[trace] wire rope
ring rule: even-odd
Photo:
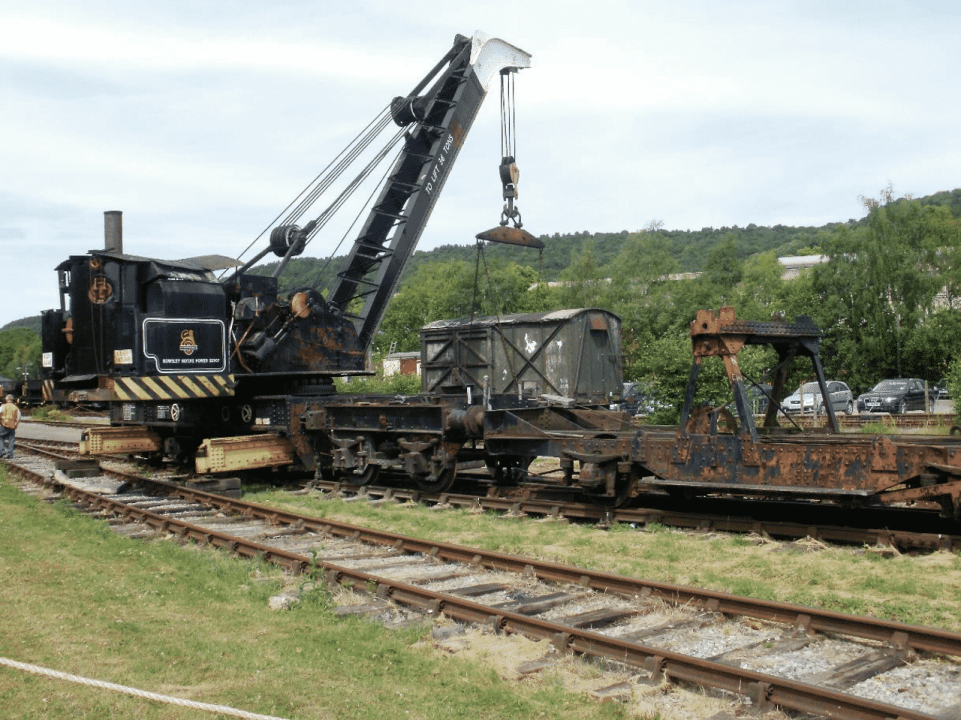
[[[501,81],[500,85],[501,91],[501,147],[502,157],[516,157],[516,117],[514,72],[506,71],[501,73]]]
[[[305,247],[326,224],[330,219],[370,175],[383,161],[395,146],[405,130],[401,129],[378,152],[338,196],[314,221],[315,225],[306,235],[305,242]]]
[[[364,212],[370,205],[375,195],[383,185],[387,175],[395,164],[400,155],[400,149],[397,153],[393,162],[388,165],[383,174],[378,184],[373,189],[364,204],[358,211],[354,219],[344,233],[335,248],[333,249],[320,269],[315,275],[313,281],[309,285],[314,288],[320,281],[340,249]]]
[[[314,187],[284,219],[281,224],[286,225],[295,223],[306,211],[343,173],[361,154],[384,129],[390,122],[389,114],[381,118],[373,130],[365,137],[363,142],[355,145],[320,182],[316,183]]]
[[[342,157],[346,154],[354,153],[355,148],[359,145],[368,146],[376,136],[382,132],[390,118],[389,105],[383,109],[337,154],[319,174],[304,187],[294,198],[241,252],[240,257],[247,253],[265,234],[269,232],[292,207],[313,187],[324,179],[331,168],[343,164]]]
[[[164,695],[112,683],[70,674],[59,671],[0,657],[0,665],[30,673],[98,688],[126,694],[145,699],[241,718],[248,720],[285,720],[278,717],[258,714],[225,706],[199,702]]]

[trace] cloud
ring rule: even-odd
[[[961,67],[961,5],[944,2],[859,6],[818,0],[808,3],[600,0],[592,4],[567,0],[448,5],[363,0],[339,4],[289,0],[260,4],[219,0],[204,3],[39,0],[6,13],[0,26],[0,83],[5,110],[0,115],[0,249],[9,261],[29,252],[30,263],[17,279],[30,290],[0,294],[0,323],[56,304],[55,264],[102,243],[102,211],[123,209],[127,249],[147,256],[180,257],[207,252],[236,255],[393,96],[406,93],[449,48],[455,34],[483,30],[533,53],[536,67],[517,76],[518,160],[522,171],[518,204],[528,229],[540,233],[638,229],[657,217],[671,230],[754,224],[821,224],[860,215],[858,199],[894,182],[896,192],[922,195],[957,187],[961,145],[956,128],[961,100],[951,89]],[[473,243],[473,234],[495,224],[500,214],[498,102],[495,82],[420,243],[421,250],[450,242]],[[322,256],[334,247],[344,231],[332,229],[309,250]]]

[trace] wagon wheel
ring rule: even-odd
[[[457,468],[456,461],[448,465],[444,465],[440,469],[432,471],[426,475],[418,476],[416,480],[417,487],[426,492],[435,493],[445,492],[450,489],[454,482]]]
[[[367,464],[362,471],[346,472],[340,471],[334,473],[334,480],[353,487],[360,487],[371,484],[378,478],[381,469],[379,465]]]
[[[527,456],[513,455],[505,455],[501,456],[490,456],[485,459],[485,463],[493,479],[497,484],[506,485],[517,485],[525,476],[533,458]]]
[[[635,473],[623,473],[615,470],[615,490],[614,495],[609,495],[590,489],[585,489],[586,494],[595,505],[605,509],[612,509],[619,508],[626,504],[633,496],[634,485],[636,477]]]
[[[355,457],[349,465],[362,465],[359,467],[333,469],[334,480],[353,487],[360,487],[373,483],[379,475],[381,467],[368,461],[374,454],[374,439],[366,435],[362,440],[360,448],[355,454],[364,460],[358,463]]]

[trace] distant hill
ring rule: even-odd
[[[659,229],[652,232],[665,239],[682,272],[696,272],[704,269],[704,264],[712,249],[730,234],[734,235],[735,252],[741,260],[761,252],[773,252],[777,257],[813,254],[817,252],[819,233],[836,229],[838,225],[860,225],[866,221],[866,214],[863,218],[829,223],[818,227],[777,225],[770,227],[750,224],[745,227],[706,227],[696,231]],[[587,240],[594,240],[595,262],[600,266],[610,263],[618,254],[631,233],[625,230],[618,232],[582,232],[539,236],[546,246],[542,252],[526,248],[489,243],[484,249],[485,257],[537,268],[543,281],[552,281],[570,265],[573,255],[581,249]],[[330,288],[345,260],[345,256],[336,256],[332,259],[297,258],[291,261],[279,285],[284,293],[305,285]],[[422,264],[455,260],[474,263],[477,251],[475,246],[444,245],[429,251],[416,251],[405,269],[405,276],[414,274]],[[955,217],[961,216],[961,188],[915,199],[923,204],[948,205]],[[278,263],[273,262],[254,269],[259,274],[270,274]]]
[[[8,323],[0,328],[0,332],[20,328],[28,329],[40,336],[41,328],[41,321],[39,313],[37,315],[25,317]]]
[[[961,189],[955,189],[952,191],[943,191],[921,198],[915,198],[925,205],[945,205],[949,206],[955,218],[961,216]]]
[[[772,251],[778,256],[803,254],[816,248],[818,232],[832,228],[835,224],[818,227],[794,227],[782,225],[763,227],[752,224],[746,227],[703,228],[697,231],[655,230],[655,234],[662,236],[679,264],[681,273],[700,271],[712,248],[730,234],[734,233],[736,253],[742,259],[760,252]],[[627,230],[615,233],[597,233],[583,232],[540,236],[545,245],[544,251],[500,244],[488,244],[483,251],[489,261],[501,261],[535,268],[543,281],[552,281],[570,265],[573,256],[582,249],[587,241],[593,240],[596,264],[603,266],[614,260],[631,234]],[[336,256],[328,263],[327,259],[297,258],[292,260],[280,282],[281,291],[286,292],[305,286],[331,287],[338,271],[344,264],[345,256]],[[440,262],[461,261],[473,264],[476,260],[477,246],[444,245],[429,251],[416,251],[405,269],[405,276],[414,274],[421,265]],[[256,267],[257,274],[269,274],[277,267],[278,261]]]
[[[659,229],[652,231],[665,239],[682,272],[696,272],[704,269],[703,265],[711,250],[729,235],[733,233],[735,252],[741,260],[761,252],[773,252],[777,257],[810,254],[817,251],[819,233],[836,228],[840,224],[861,225],[865,218],[829,223],[819,227],[776,225],[772,227],[750,224],[745,227],[706,227],[696,231]],[[596,263],[600,266],[606,265],[616,257],[631,233],[624,230],[619,232],[583,232],[539,236],[546,246],[542,252],[522,247],[494,244],[485,245],[484,252],[488,260],[511,262],[537,269],[542,281],[553,281],[571,262],[572,258],[588,240],[593,240]],[[308,285],[325,289],[331,287],[345,260],[345,256],[335,256],[332,260],[313,258],[296,258],[291,261],[280,282],[281,291],[285,293]],[[405,276],[413,275],[421,265],[454,260],[475,263],[477,250],[475,246],[443,245],[432,250],[415,252],[405,271]],[[947,205],[956,217],[961,216],[961,188],[914,199],[924,204]],[[40,333],[40,317],[35,315],[9,323],[0,329],[25,328]],[[253,272],[267,276],[278,266],[278,261],[258,266]]]

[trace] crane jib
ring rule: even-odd
[[[441,186],[456,153],[459,149],[462,142],[463,135],[459,123],[454,119],[451,124],[451,128],[441,149],[441,153],[435,161],[424,187],[427,194],[432,195],[435,187]],[[457,141],[459,135],[461,140]]]

